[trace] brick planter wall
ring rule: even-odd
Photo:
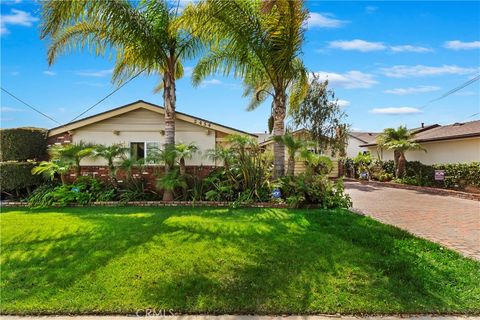
[[[362,181],[361,183],[368,185],[376,186],[380,186],[392,188],[420,191],[437,195],[452,196],[465,199],[480,201],[480,194],[476,193],[471,193],[459,191],[454,190],[420,186],[408,185],[390,182],[366,181]],[[354,181],[359,182],[359,180],[345,178],[344,181]]]

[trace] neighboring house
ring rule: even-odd
[[[360,153],[371,152],[367,147],[361,147],[363,145],[375,142],[376,138],[380,133],[366,132],[349,132],[348,137],[346,151],[346,156],[349,158],[353,158],[357,156],[360,151]]]
[[[82,141],[88,143],[108,145],[121,144],[131,148],[131,155],[139,159],[146,158],[151,151],[164,145],[164,107],[140,100],[135,102],[64,125],[51,129],[48,135],[50,144],[76,143]],[[191,159],[186,160],[187,166],[199,166],[210,169],[218,165],[215,161],[206,157],[207,151],[225,143],[227,135],[236,134],[247,135],[257,138],[257,136],[252,134],[180,112],[176,112],[176,131],[175,138],[177,143],[193,143],[197,145],[200,152]],[[96,160],[87,158],[82,160],[82,173],[92,173],[100,174],[99,168],[106,165],[105,161],[100,159]]]
[[[426,151],[419,150],[406,152],[407,161],[419,161],[425,164],[469,163],[475,161],[480,161],[480,120],[441,126],[437,124],[427,126],[423,126],[411,130],[415,133],[415,141],[420,143]],[[383,160],[393,160],[393,152],[389,150],[381,150],[374,139],[364,144],[358,146],[368,149],[373,157],[377,157]]]

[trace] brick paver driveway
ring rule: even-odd
[[[480,260],[480,202],[447,196],[434,195],[417,191],[367,185],[363,185],[357,182],[345,182],[346,191],[352,196],[353,208],[384,223],[396,226],[419,236],[441,244],[463,254]]]

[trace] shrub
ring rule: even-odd
[[[115,188],[100,181],[89,177],[79,177],[74,184],[57,186],[54,184],[47,184],[37,188],[29,198],[29,205],[33,207],[66,206],[72,204],[86,205],[92,202],[99,201],[111,201],[117,199],[117,192]]]
[[[21,161],[41,159],[46,155],[47,137],[47,130],[39,128],[14,128],[12,129],[0,129],[0,161]]]
[[[32,162],[0,162],[0,184],[2,192],[9,191],[17,191],[39,185],[42,183],[42,178],[36,175],[32,175],[31,170],[35,167],[36,163]]]
[[[283,197],[291,207],[301,207],[311,205],[318,205],[324,208],[347,208],[351,206],[350,196],[344,193],[344,189],[343,182],[340,180],[334,183],[325,176],[319,175],[314,175],[298,174],[300,175],[283,177],[278,180],[275,187],[280,189]]]

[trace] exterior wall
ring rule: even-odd
[[[353,158],[357,156],[359,152],[367,151],[371,151],[368,148],[359,146],[366,143],[354,137],[350,136],[348,138],[346,152],[346,156],[349,158]]]
[[[407,161],[419,161],[425,164],[436,164],[459,163],[480,162],[480,138],[470,138],[472,139],[452,140],[422,143],[427,152],[419,150],[415,151],[408,151],[405,153]],[[385,150],[378,151],[377,147],[368,147],[373,157],[382,159],[383,160],[393,160],[393,151]]]
[[[164,129],[164,120],[163,115],[144,109],[138,109],[119,116],[113,117],[78,129],[73,132],[71,137],[72,143],[83,142],[108,145],[115,144],[123,144],[128,147],[131,142],[158,142],[160,146],[164,144],[164,137],[162,133]],[[215,165],[215,162],[205,157],[206,151],[215,148],[215,131],[177,119],[176,122],[176,142],[195,143],[199,148],[200,152],[191,159],[186,160],[186,165]],[[106,164],[103,159],[95,160],[88,158],[82,160],[81,166],[97,166]]]

